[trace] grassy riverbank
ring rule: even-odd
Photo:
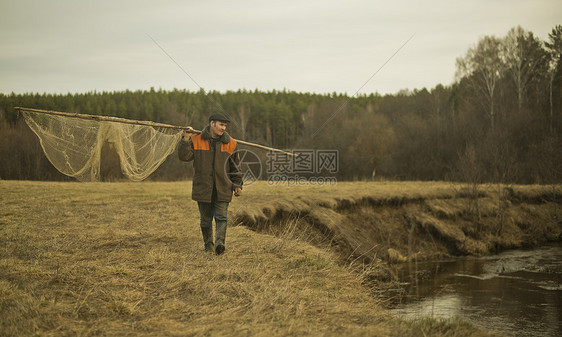
[[[467,230],[473,224],[462,210],[462,193],[444,183],[340,183],[336,187],[304,186],[299,187],[269,186],[261,182],[247,187],[242,198],[234,200],[229,209],[234,226],[228,230],[226,254],[219,257],[202,252],[196,204],[190,200],[190,182],[166,183],[61,183],[0,181],[0,336],[23,335],[132,335],[347,335],[416,336],[491,336],[460,321],[444,322],[428,319],[413,322],[390,316],[364,285],[365,273],[357,273],[355,258],[341,260],[345,253],[383,263],[387,258],[398,259],[414,255],[418,258],[453,253],[462,248],[460,232],[454,230],[454,219],[469,222],[459,227],[465,238],[488,245],[487,234],[477,238]],[[521,245],[560,237],[559,204],[547,198],[548,189],[540,187],[513,187],[514,195],[526,199],[514,207],[527,213],[504,225],[502,237],[508,237],[517,226],[526,236]],[[381,225],[385,219],[397,219],[385,228],[373,226],[380,217]],[[542,222],[536,229],[522,229],[527,222]],[[434,245],[422,244],[425,234]],[[407,232],[401,233],[400,224],[407,224]],[[444,243],[455,238],[454,245]],[[478,247],[476,253],[487,252]]]
[[[258,184],[249,187],[249,200],[237,212],[235,221],[260,231],[279,234],[294,226],[293,232],[307,236],[312,243],[322,238],[340,251],[343,257],[354,256],[369,261],[380,259],[391,262],[405,262],[408,258],[422,260],[467,255],[485,255],[507,249],[536,246],[549,241],[562,240],[562,189],[558,186],[540,186],[536,185],[516,186],[481,185],[471,190],[466,186],[444,182],[345,182],[334,186],[275,187]]]

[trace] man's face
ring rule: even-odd
[[[227,125],[228,124],[220,121],[211,121],[210,126],[210,132],[212,137],[223,136],[221,135],[225,132]]]

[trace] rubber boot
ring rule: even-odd
[[[214,252],[214,248],[213,237],[212,227],[201,227],[203,238],[204,243],[205,251],[210,252]]]
[[[225,250],[225,243],[226,233],[227,221],[216,221],[216,231],[215,235],[216,235],[215,239],[216,245],[216,254],[219,255],[223,254]]]
[[[216,227],[215,240],[215,244],[216,254],[219,255],[223,254],[225,250],[225,243],[227,227],[227,213],[228,203],[224,202],[216,202],[214,211]]]

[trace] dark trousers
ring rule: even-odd
[[[213,189],[212,199],[210,203],[198,202],[198,205],[201,219],[200,224],[203,236],[206,251],[213,251],[215,245],[225,245],[227,222],[227,216],[228,202],[221,202],[217,201],[216,189]],[[216,227],[215,236],[215,241],[213,245],[213,232],[212,223],[213,217],[215,220]]]

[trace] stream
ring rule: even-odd
[[[440,318],[460,317],[480,327],[508,335],[521,336],[562,336],[562,243],[553,243],[536,249],[507,251],[494,256],[460,258],[446,261],[409,263],[398,266],[396,271],[402,287],[403,292],[398,302],[392,306],[391,312],[405,319],[413,319],[425,316]]]

